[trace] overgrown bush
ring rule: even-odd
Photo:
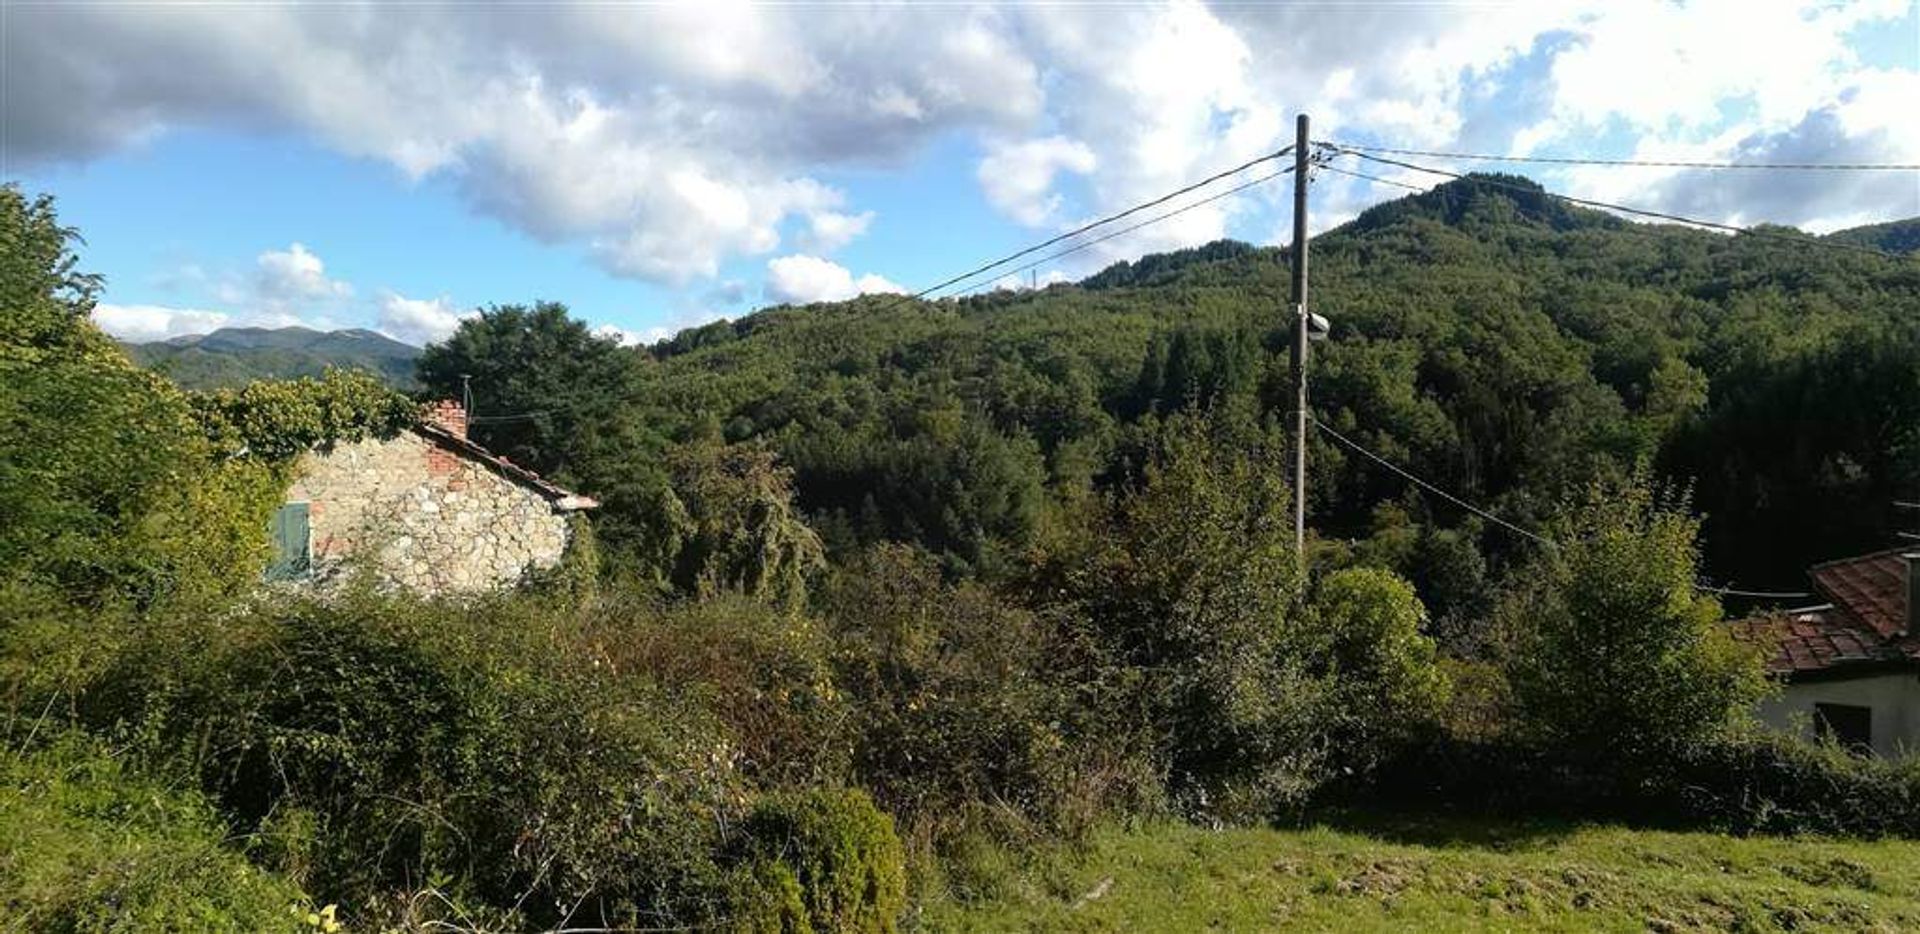
[[[988,588],[972,582],[946,583],[934,556],[908,546],[881,545],[862,555],[835,575],[821,602],[834,631],[836,678],[856,711],[854,775],[891,808],[914,817],[934,816],[973,801],[998,801],[1040,818],[1055,808],[1066,761],[1057,724],[1061,701],[1043,668],[1046,638],[1035,615],[1007,604]]]
[[[1706,743],[1747,712],[1767,688],[1758,659],[1725,632],[1718,603],[1697,590],[1697,520],[1686,511],[1684,499],[1660,492],[1643,475],[1631,481],[1590,487],[1583,502],[1553,526],[1551,546],[1498,607],[1496,622],[1506,674],[1513,692],[1513,725],[1526,740],[1613,768],[1628,768]]]
[[[1325,677],[1332,681],[1337,699],[1332,706],[1337,758],[1346,769],[1364,771],[1425,731],[1437,728],[1439,713],[1449,701],[1450,681],[1438,662],[1436,646],[1423,632],[1426,612],[1410,583],[1385,570],[1358,568],[1335,572],[1319,582],[1315,596],[1315,629],[1326,644],[1321,650]]]
[[[131,773],[101,745],[78,735],[60,735],[31,749],[0,749],[0,929],[81,934],[168,932],[313,932],[293,912],[306,913],[310,905],[296,885],[251,866],[238,850],[227,845],[223,826],[200,796]]]
[[[744,825],[744,873],[748,892],[733,919],[733,929],[743,932],[782,934],[892,934],[905,907],[905,856],[891,818],[877,809],[865,793],[855,790],[820,789],[772,796],[758,801]]]
[[[729,736],[731,761],[746,778],[761,786],[782,787],[837,782],[845,778],[854,740],[853,715],[844,691],[834,685],[831,640],[820,622],[739,593],[724,593],[699,601],[671,602],[615,591],[587,606],[585,636],[618,676],[647,678],[717,716]]]
[[[1832,743],[1816,744],[1756,730],[1686,749],[1655,774],[1650,806],[1663,799],[1679,809],[1682,817],[1738,832],[1920,837],[1920,759],[1862,756]]]
[[[1190,811],[1212,817],[1251,818],[1302,800],[1326,777],[1329,759],[1328,705],[1334,700],[1333,685],[1316,671],[1315,647],[1323,644],[1304,612],[1278,437],[1241,411],[1222,410],[1176,416],[1146,445],[1140,474],[1094,507],[1042,555],[1029,591],[1066,632],[1064,661],[1077,662],[1075,706],[1093,716],[1096,729],[1149,756]]]
[[[155,763],[197,776],[237,827],[268,831],[313,892],[354,909],[426,883],[483,904],[518,907],[531,925],[572,915],[637,926],[710,920],[725,906],[726,880],[715,854],[746,793],[723,724],[682,691],[665,689],[643,672],[621,672],[577,614],[521,596],[459,606],[362,592],[326,603],[279,599],[216,618],[150,622],[82,698],[80,717],[96,729],[117,731]]]

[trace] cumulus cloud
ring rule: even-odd
[[[865,233],[875,217],[875,212],[867,211],[856,214],[850,214],[833,211],[819,211],[809,215],[807,231],[798,242],[803,249],[819,253],[829,253],[839,249]]]
[[[869,274],[856,277],[846,268],[823,258],[802,254],[777,257],[768,263],[765,289],[766,299],[776,303],[804,304],[815,302],[841,301],[865,294],[904,293],[904,288],[878,275]]]
[[[382,295],[379,303],[376,329],[394,339],[418,346],[444,340],[456,330],[461,320],[475,315],[474,310],[461,311],[445,296],[429,299],[412,299],[390,291]]]
[[[614,273],[672,284],[710,275],[730,256],[773,252],[788,218],[818,219],[813,248],[854,235],[862,211],[839,212],[841,194],[815,179],[818,167],[906,159],[926,140],[957,127],[1000,128],[1033,119],[1041,113],[1040,73],[1001,14],[901,9],[879,17],[866,11],[734,6],[501,8],[480,16],[448,7],[101,8],[55,5],[18,10],[0,53],[9,64],[8,158],[21,165],[95,157],[182,128],[210,126],[297,131],[349,155],[385,160],[415,178],[448,175],[473,206],[546,241],[578,243]]]
[[[185,335],[205,333],[226,325],[233,318],[229,314],[212,310],[151,305],[121,305],[101,303],[94,308],[92,318],[107,333],[121,340],[136,343],[163,340]]]
[[[324,262],[300,243],[295,242],[286,250],[268,250],[257,256],[256,297],[266,307],[280,309],[350,297],[354,291],[348,283],[326,277]]]
[[[612,341],[622,346],[628,347],[643,346],[671,336],[667,328],[654,328],[638,331],[622,327],[609,323],[603,323],[592,329],[592,333],[597,337]]]
[[[1687,4],[1593,0],[1477,8],[1442,5],[1225,5],[1175,0],[1129,6],[912,7],[616,6],[494,7],[481,16],[453,7],[27,5],[12,11],[0,58],[8,62],[7,160],[20,167],[93,158],[188,127],[296,133],[350,156],[381,160],[414,178],[443,177],[475,208],[544,241],[576,245],[613,273],[668,284],[710,278],[739,256],[825,256],[867,230],[873,213],[826,179],[899,167],[941,139],[977,146],[976,181],[989,204],[1020,224],[1059,225],[1135,203],[1288,142],[1293,112],[1311,110],[1319,135],[1432,147],[1589,153],[1631,138],[1644,150],[1710,146],[1725,154],[1828,138],[1828,152],[1920,154],[1911,132],[1912,66],[1874,76],[1850,48],[1856,31],[1908,15],[1909,0],[1851,3],[1696,0]],[[1283,201],[1277,185],[1182,214],[1074,258],[1091,268],[1118,256],[1212,240]],[[1817,198],[1772,198],[1767,219],[1799,223],[1857,215],[1886,192],[1847,183]],[[1725,212],[1757,192],[1717,176],[1646,189],[1648,208],[1688,203]],[[1568,174],[1574,186],[1611,184]]]
[[[1038,226],[1050,220],[1060,207],[1061,197],[1052,191],[1056,174],[1063,171],[1085,175],[1093,171],[1098,161],[1093,150],[1081,142],[1057,135],[1044,138],[992,145],[978,167],[978,179],[990,203],[1023,224]]]

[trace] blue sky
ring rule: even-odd
[[[1913,0],[1840,4],[1743,1],[1687,3],[1197,5],[1182,3],[1071,7],[624,6],[203,6],[9,4],[1,40],[0,175],[58,199],[63,220],[84,232],[83,264],[109,281],[97,320],[127,339],[152,339],[237,323],[375,327],[416,344],[441,336],[476,305],[553,299],[628,341],[764,306],[920,287],[1078,223],[1159,194],[1289,141],[1295,111],[1311,111],[1321,136],[1423,149],[1667,159],[1920,162],[1920,15]],[[1801,176],[1640,169],[1525,170],[1556,190],[1731,223],[1781,222],[1819,230],[1920,214],[1920,172]],[[1228,236],[1273,243],[1287,227],[1283,186],[1269,184],[1042,268],[1048,278],[1077,278],[1113,260]],[[1325,173],[1315,179],[1315,227],[1320,230],[1399,190]],[[1394,179],[1426,186],[1439,179],[1391,169]]]

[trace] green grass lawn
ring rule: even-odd
[[[1017,856],[994,850],[962,862],[923,902],[909,924],[921,931],[1568,931],[1907,931],[1920,930],[1920,842],[1750,838],[1589,826],[1400,820],[1300,830],[1243,829],[1211,831],[1178,824],[1096,832],[1083,846]]]

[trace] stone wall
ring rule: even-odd
[[[316,576],[325,577],[347,567],[364,566],[380,578],[428,593],[474,592],[513,585],[530,570],[555,566],[568,545],[568,521],[545,496],[415,433],[405,431],[395,438],[342,444],[306,455],[285,500],[308,503]]]

